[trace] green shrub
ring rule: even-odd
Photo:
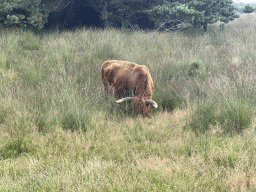
[[[202,68],[202,61],[200,60],[196,60],[192,61],[189,65],[188,74],[188,76],[193,77],[198,76],[202,71],[201,72]]]

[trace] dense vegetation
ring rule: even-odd
[[[255,3],[251,3],[249,4],[238,1],[236,1],[234,2],[235,10],[238,11],[240,13],[247,13],[243,11],[248,9],[249,10],[253,10],[251,8],[253,7],[254,8],[256,4]],[[249,8],[246,8],[247,7]]]
[[[18,29],[2,30],[0,36],[0,191],[230,191],[256,190],[255,119],[255,86],[256,82],[255,51],[256,44],[255,35],[255,20],[256,14],[245,15],[221,28],[216,24],[210,26],[208,32],[192,29],[182,33],[162,33],[130,32],[112,29],[104,30],[83,29],[72,31],[38,34]],[[153,110],[149,118],[135,117],[130,113],[129,105],[120,106],[114,103],[114,97],[105,98],[102,90],[100,68],[103,62],[108,59],[121,59],[147,65],[152,75],[155,87],[153,98],[160,106],[158,110]]]
[[[137,29],[142,28],[152,29],[153,27],[174,19],[179,23],[185,22],[199,28],[203,26],[205,32],[209,23],[210,25],[218,21],[226,23],[233,20],[239,16],[234,13],[235,8],[232,0],[162,0],[92,0],[52,0],[39,0],[35,1],[27,0],[7,0],[9,1],[0,2],[0,26],[11,25],[15,24],[20,26],[31,25],[40,29],[46,24],[49,14],[53,12],[64,12],[66,20],[70,19],[74,23],[78,21],[77,11],[83,7],[90,6],[95,12],[99,13],[104,27],[117,27]],[[52,24],[56,27],[59,18],[55,16],[51,20],[57,20]],[[92,20],[93,15],[86,15]],[[61,23],[64,25],[65,22]]]
[[[255,7],[253,5],[247,4],[244,8],[243,12],[246,13],[253,13],[251,12],[255,11]]]

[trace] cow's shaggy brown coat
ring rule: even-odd
[[[101,68],[101,74],[105,92],[108,93],[110,86],[114,86],[116,97],[120,98],[125,97],[133,97],[133,110],[135,114],[142,113],[144,116],[149,114],[150,108],[150,104],[145,102],[145,100],[150,99],[151,101],[152,97],[153,85],[153,81],[149,71],[148,67],[144,65],[140,65],[126,61],[112,60],[104,62]],[[156,105],[155,107],[157,107],[157,103]]]

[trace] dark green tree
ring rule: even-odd
[[[125,27],[129,27],[136,26],[140,28],[150,28],[150,25],[153,25],[153,23],[148,16],[146,12],[146,10],[150,9],[159,4],[163,4],[164,0],[128,0],[130,1],[124,0],[112,0],[112,7],[113,15],[116,19],[120,21],[122,26]]]
[[[100,13],[101,17],[101,18],[104,22],[105,27],[111,25],[110,19],[113,13],[111,10],[112,8],[112,0],[86,0],[85,4],[88,6],[92,7],[96,12]],[[84,0],[76,0],[81,3]]]
[[[240,17],[234,12],[235,8],[232,4],[232,0],[177,0],[173,1],[171,0],[167,1],[167,0],[161,5],[158,5],[147,11],[151,19],[157,24],[158,24],[172,18],[175,18],[191,24],[195,27],[199,28],[203,27],[204,31],[207,31],[208,24],[212,24],[218,21],[222,21],[226,23]]]
[[[113,26],[122,27],[135,28],[133,27],[137,26],[140,28],[150,28],[149,24],[153,25],[154,24],[150,19],[148,16],[148,13],[146,13],[146,10],[150,9],[159,4],[163,4],[164,0],[87,0],[87,5],[91,7],[96,11],[100,13],[103,20],[105,24],[105,26]]]
[[[155,6],[153,8],[146,11],[148,14],[151,20],[154,21],[155,25],[157,26],[170,20],[176,19],[187,23],[196,24],[199,22],[203,22],[203,13],[197,10],[193,7],[188,4],[179,2],[177,1],[173,2],[169,2],[165,1],[164,4]]]
[[[196,1],[192,1],[192,6],[196,8],[199,11],[203,13],[203,22],[195,23],[194,27],[195,26],[198,27],[203,26],[204,32],[205,30],[206,33],[208,24],[212,24],[218,21],[223,21],[221,22],[227,23],[230,21],[234,20],[234,19],[239,17],[240,16],[235,13],[235,8],[233,5],[233,4],[232,0],[213,0],[215,1],[209,0],[200,0]]]
[[[0,26],[10,25],[14,25],[22,26],[31,25],[39,29],[43,28],[44,24],[47,23],[47,19],[50,12],[59,11],[63,9],[73,1],[76,1],[74,0],[0,0]]]
[[[255,9],[252,5],[248,4],[244,7],[244,8],[243,12],[246,13],[252,13]]]
[[[44,4],[41,4],[41,0],[0,0],[0,25],[11,25],[15,24],[22,25],[30,24],[38,28],[43,28],[44,24],[47,22],[47,18],[50,11],[47,8]]]

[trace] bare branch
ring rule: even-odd
[[[52,11],[59,11],[66,8],[72,1],[75,1],[73,0],[52,0],[54,1],[49,1],[45,2],[45,5]]]
[[[60,10],[64,9],[70,4],[72,0],[56,0],[55,2],[54,9],[59,11]]]
[[[161,28],[165,30],[166,31],[182,30],[183,29],[187,27],[187,26],[183,21],[176,19],[172,19],[168,20],[160,24],[158,28],[154,31],[154,34],[156,34]]]

